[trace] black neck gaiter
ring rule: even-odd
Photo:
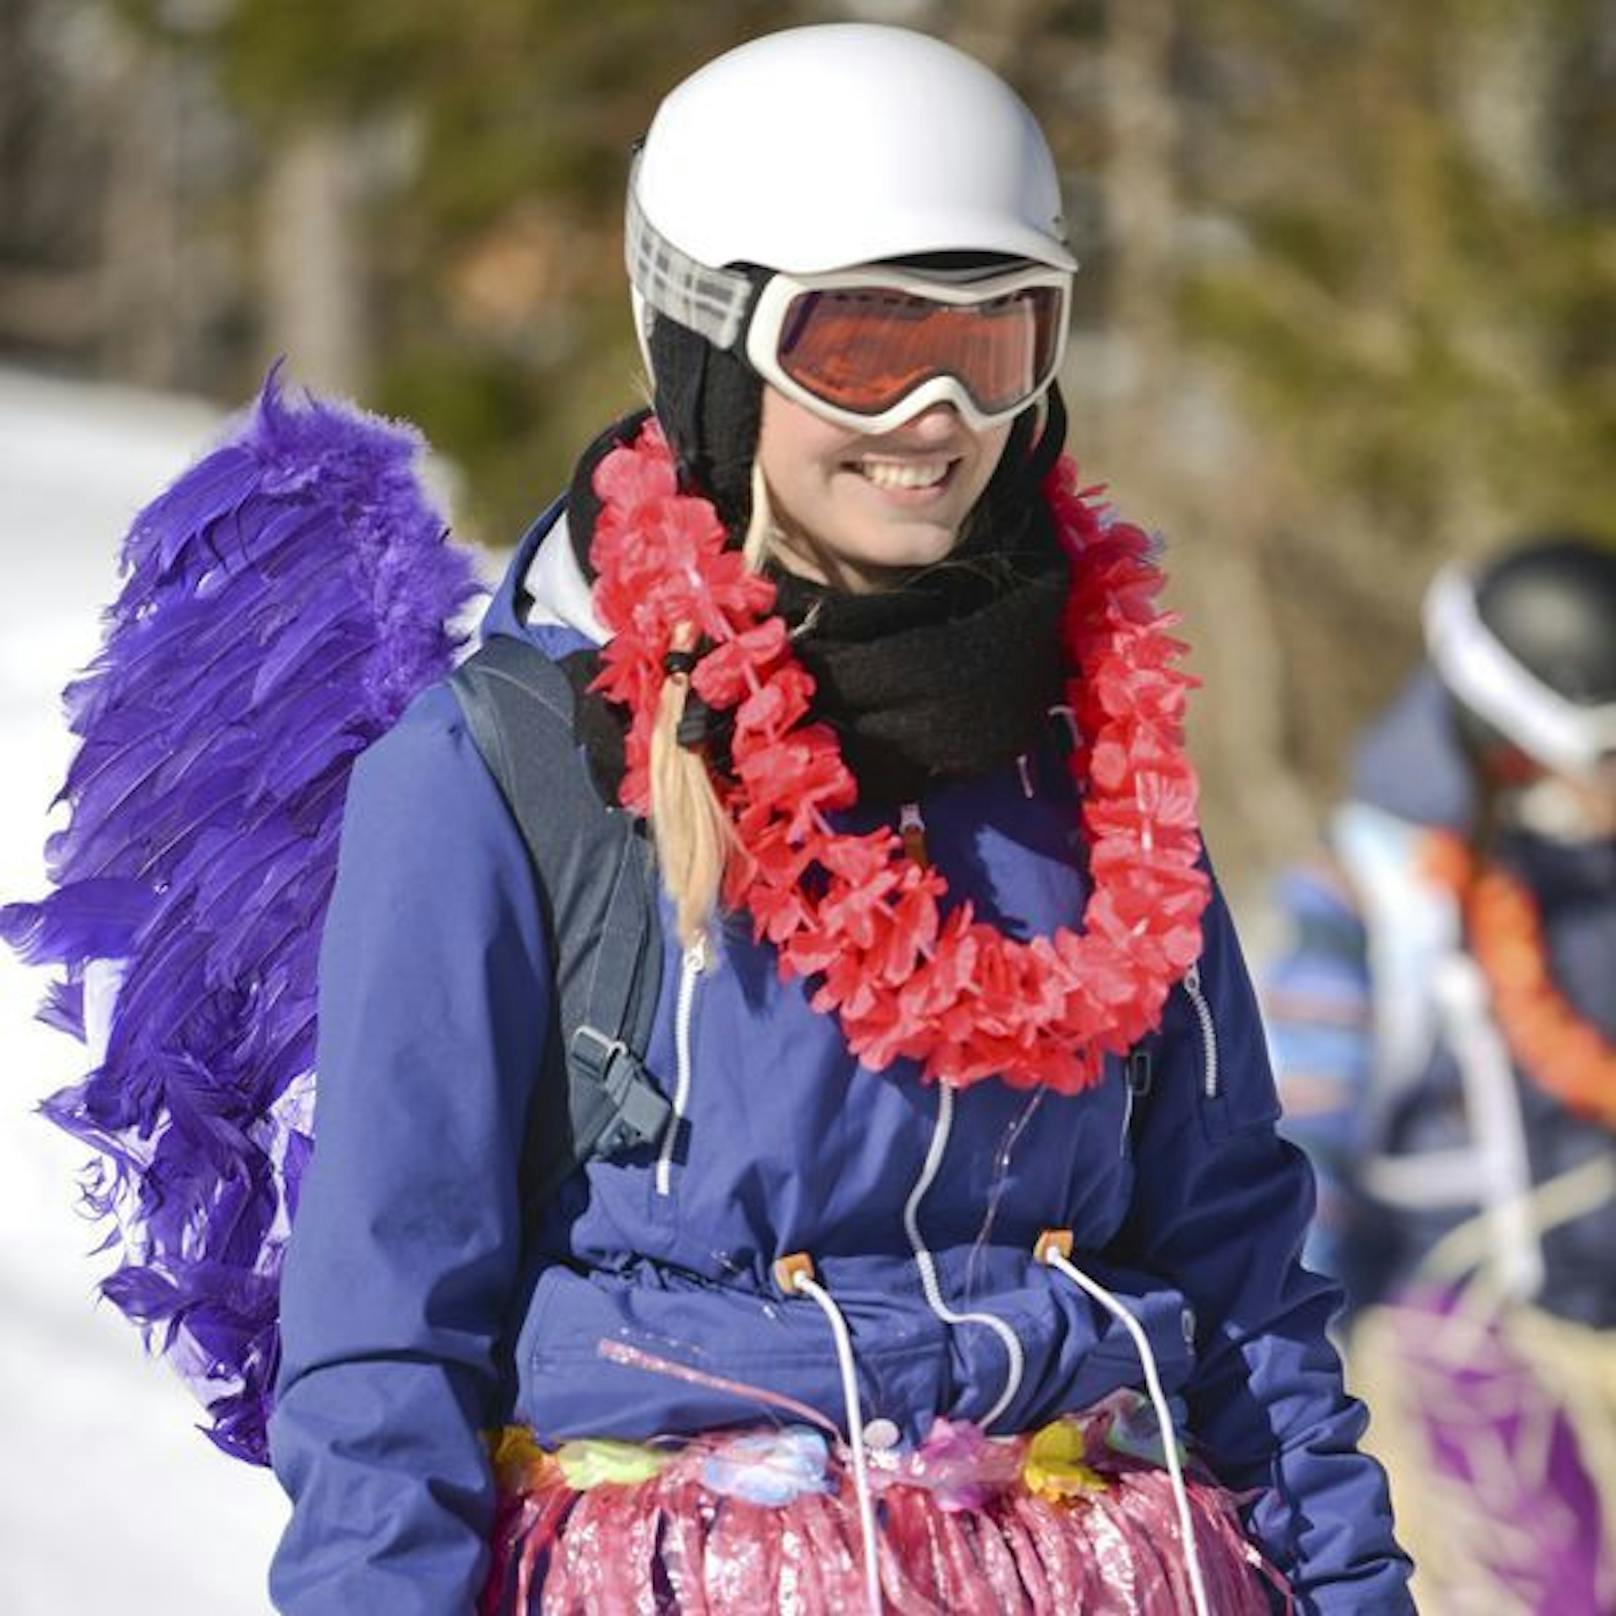
[[[1026,494],[1028,478],[995,477],[955,553],[890,590],[860,596],[815,584],[771,563],[767,571],[777,590],[777,609],[792,632],[795,653],[817,682],[812,714],[834,728],[863,802],[887,805],[913,800],[935,783],[985,772],[1030,749],[1063,689],[1060,620],[1069,582],[1069,565],[1043,498]],[[623,771],[622,742],[627,717],[585,690],[599,664],[596,653],[579,653],[564,662],[579,697],[579,732],[602,790],[613,800]],[[632,440],[644,415],[614,424],[581,458],[568,501],[570,536],[587,578],[594,579],[588,557],[598,505],[590,478],[609,448]],[[1022,462],[1027,454],[1026,435],[1018,432],[1005,452]],[[722,767],[725,737],[721,729],[712,737],[715,759]]]
[[[816,681],[814,713],[835,728],[863,800],[889,804],[913,799],[936,781],[982,773],[1029,749],[1061,691],[1063,674],[1059,628],[1070,572],[1041,501],[1011,542],[982,526],[948,559],[886,592],[851,596],[770,567],[778,593],[777,608],[793,632],[795,652]]]

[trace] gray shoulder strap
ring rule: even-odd
[[[641,1065],[654,1018],[661,968],[654,864],[649,844],[631,816],[602,802],[574,734],[574,696],[566,674],[533,645],[504,636],[494,636],[453,673],[450,680],[476,744],[501,788],[532,858],[554,971],[555,1005],[551,1050],[532,1110],[527,1167],[530,1198],[538,1205],[579,1165],[588,1159],[657,1144],[669,1123],[670,1106]]]

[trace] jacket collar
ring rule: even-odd
[[[498,635],[530,640],[555,657],[573,649],[600,645],[611,637],[594,612],[589,587],[577,562],[571,541],[563,496],[546,508],[525,532],[481,622],[482,638]]]

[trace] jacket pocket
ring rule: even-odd
[[[1026,1290],[985,1302],[1015,1327],[1026,1349],[1028,1370],[1022,1393],[1008,1412],[1003,1428],[1032,1429],[1068,1411],[1085,1408],[1123,1387],[1143,1388],[1147,1380],[1136,1344],[1124,1326],[1064,1275],[1040,1268],[1030,1275]],[[1114,1268],[1088,1253],[1076,1253],[1072,1260],[1134,1317],[1143,1330],[1164,1388],[1170,1393],[1181,1390],[1191,1376],[1196,1361],[1194,1316],[1182,1291],[1149,1274]]]
[[[1273,1124],[1281,1111],[1271,1071],[1262,1024],[1246,986],[1244,1003],[1231,1009],[1227,992],[1220,999],[1217,984],[1206,979],[1199,961],[1188,969],[1181,985],[1189,1009],[1199,1114],[1205,1136],[1215,1144],[1244,1129]]]
[[[585,1435],[642,1438],[661,1432],[684,1434],[757,1421],[804,1420],[845,1430],[846,1420],[836,1349],[824,1317],[811,1302],[709,1283],[644,1263],[631,1274],[583,1273],[558,1265],[541,1274],[518,1347],[518,1412],[546,1442]],[[925,1434],[949,1395],[946,1329],[921,1307],[871,1291],[842,1289],[836,1296],[851,1326],[862,1417],[891,1419],[911,1440]]]

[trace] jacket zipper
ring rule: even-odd
[[[1149,1093],[1153,1085],[1152,1057],[1147,1049],[1136,1046],[1123,1057],[1123,1077],[1125,1089],[1125,1107],[1119,1142],[1119,1157],[1126,1158],[1130,1152],[1136,1101]]]
[[[675,1038],[677,1073],[672,1115],[661,1145],[655,1171],[655,1188],[658,1196],[667,1197],[671,1192],[671,1174],[673,1153],[682,1129],[689,1100],[692,1077],[691,1032],[697,983],[705,967],[705,952],[699,943],[684,949],[676,1005]]]
[[[1203,1092],[1206,1099],[1217,1099],[1220,1092],[1219,1060],[1215,1024],[1211,1010],[1202,990],[1199,961],[1190,966],[1183,979],[1184,986],[1200,1023],[1203,1047]]]

